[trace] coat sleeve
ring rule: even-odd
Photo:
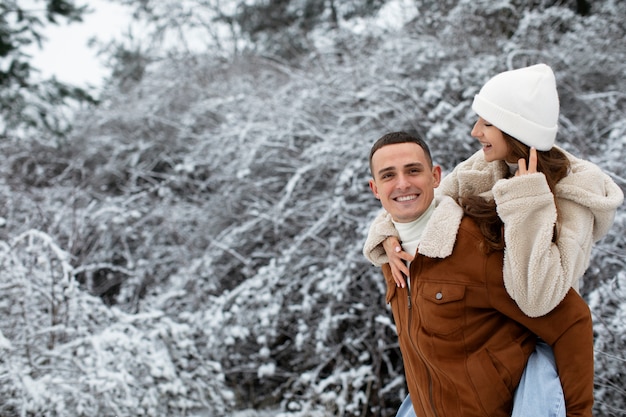
[[[507,291],[525,313],[532,317],[545,315],[557,306],[563,299],[570,288],[578,289],[578,282],[588,265],[593,241],[592,237],[594,221],[592,212],[588,208],[566,200],[559,200],[559,227],[557,231],[557,243],[553,242],[557,213],[554,197],[543,174],[537,173],[498,181],[493,189],[498,213],[504,224],[506,248],[504,263],[504,280]]]
[[[593,332],[591,313],[588,306],[576,291],[570,289],[558,307],[542,317],[532,318],[524,314],[507,295],[501,284],[489,289],[490,297],[496,309],[521,324],[540,337],[550,345],[554,352],[557,369],[562,386],[565,399],[567,417],[591,417],[594,398],[593,388],[594,373]]]
[[[554,202],[555,196],[551,193],[543,174],[531,174],[497,181],[493,188],[493,195],[498,208],[498,213],[505,225],[505,235],[506,249],[504,267],[505,286],[522,310],[531,316],[539,316],[547,313],[557,306],[571,287],[578,291],[580,281],[589,265],[593,244],[606,235],[612,225],[617,208],[623,203],[624,195],[620,187],[596,165],[563,151],[570,161],[570,173],[555,186],[558,209]],[[557,225],[557,243],[552,242],[555,221]]]
[[[454,170],[442,178],[439,187],[435,189],[435,193],[442,196],[444,195],[452,198],[456,201],[459,196],[459,184],[458,175],[460,168],[458,165]]]
[[[444,177],[436,191],[437,195],[450,197],[456,201],[462,196],[477,195],[483,195],[491,199],[491,189],[497,180],[507,175],[508,168],[505,163],[487,162],[484,159],[483,151],[479,150],[469,158],[461,162],[449,173]]]
[[[363,250],[364,255],[369,261],[377,267],[389,262],[389,259],[386,254],[382,244],[385,239],[390,236],[400,237],[391,219],[391,217],[383,208],[379,213],[370,226]]]

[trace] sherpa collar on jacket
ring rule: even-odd
[[[464,212],[462,208],[450,197],[446,196],[437,196],[437,206],[430,219],[423,233],[418,249],[418,253],[431,258],[444,258],[449,256],[452,252],[455,244],[458,231]]]

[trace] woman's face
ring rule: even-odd
[[[481,117],[479,117],[470,134],[482,144],[485,161],[490,162],[500,160],[505,160],[509,151],[509,148],[502,131]]]

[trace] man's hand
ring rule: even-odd
[[[528,166],[527,168],[526,164],[526,160],[524,158],[520,158],[518,162],[518,169],[514,176],[519,176],[528,174],[537,173],[537,152],[535,148],[531,146],[530,151]]]
[[[393,236],[390,236],[383,241],[383,246],[388,257],[393,277],[398,287],[406,288],[406,282],[405,277],[409,277],[409,270],[405,261],[411,262],[413,260],[413,256],[403,250],[397,238]]]

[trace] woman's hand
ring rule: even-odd
[[[518,160],[518,169],[514,176],[519,176],[528,174],[537,173],[537,152],[535,148],[531,146],[529,155],[528,168],[526,165],[526,161],[523,157]]]
[[[392,275],[397,286],[404,288],[406,287],[406,282],[405,277],[409,276],[409,270],[405,261],[411,262],[413,260],[413,256],[408,253],[403,251],[398,239],[393,236],[389,236],[383,242],[383,246],[389,259]]]

